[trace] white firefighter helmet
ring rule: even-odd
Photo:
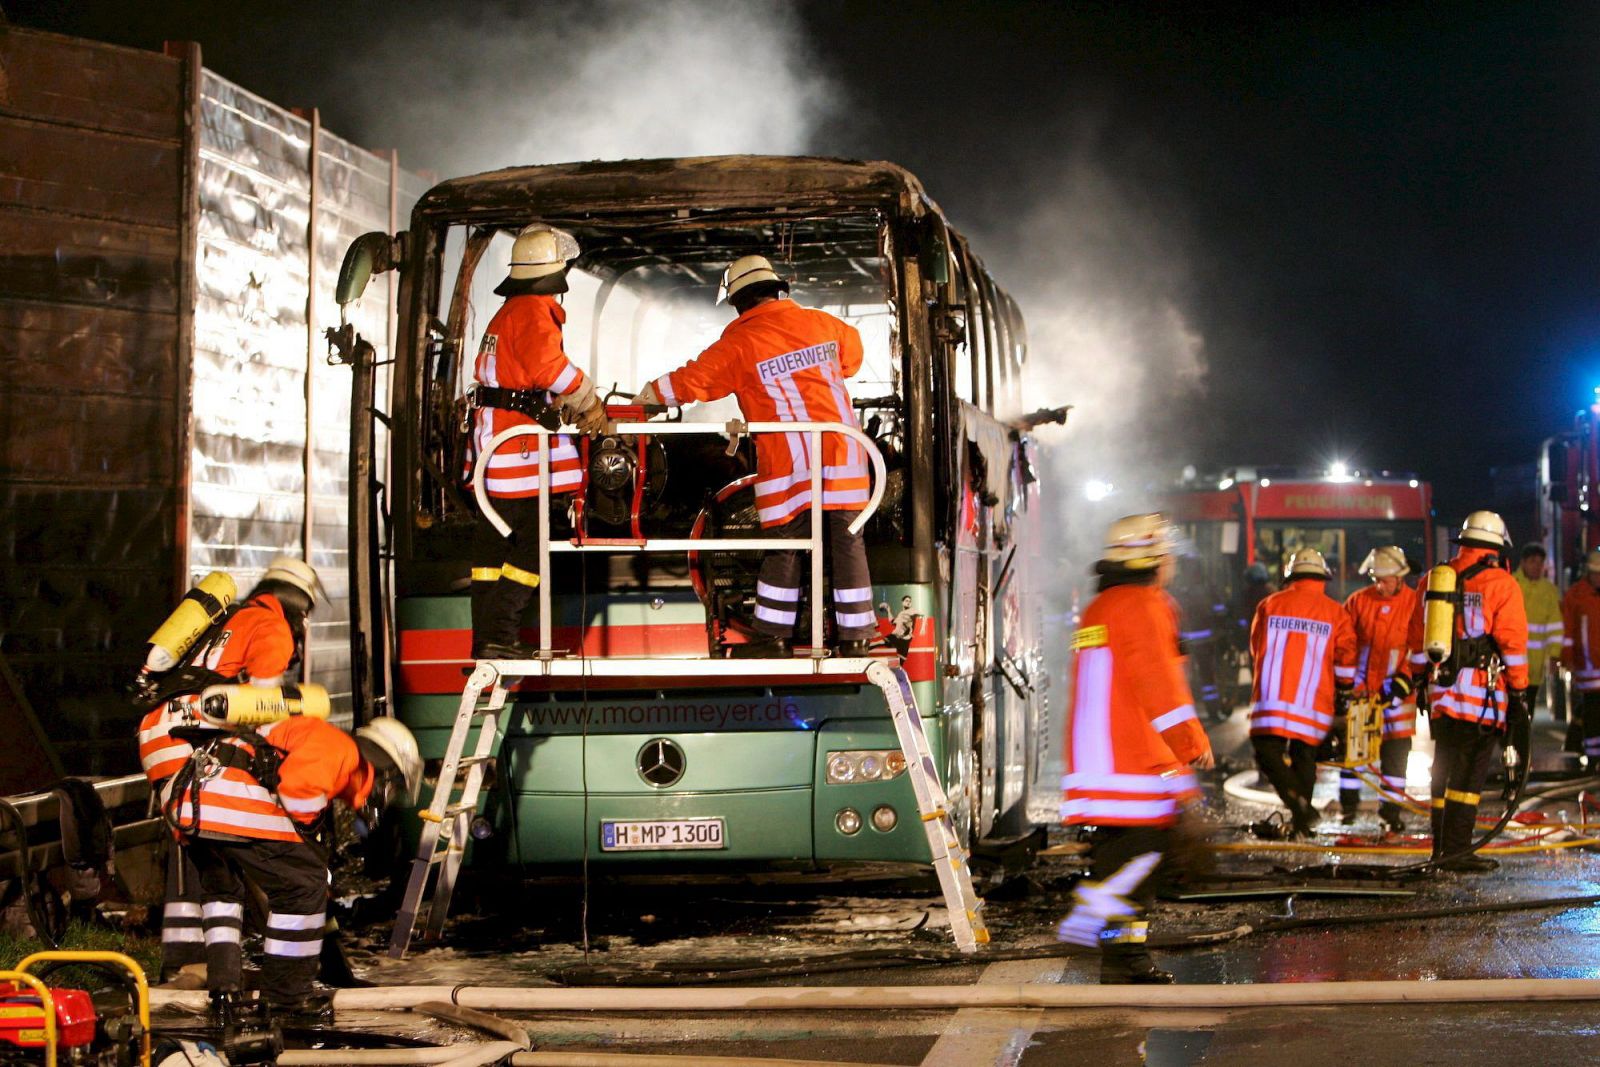
[[[1323,555],[1318,549],[1308,546],[1297,549],[1286,564],[1284,570],[1285,577],[1308,576],[1327,578],[1331,576],[1331,571]]]
[[[787,282],[777,273],[768,259],[760,255],[747,255],[734,261],[723,272],[717,296],[717,304],[723,304],[749,285],[765,282],[778,282],[787,290]]]
[[[1588,573],[1600,573],[1600,547],[1589,551],[1586,558],[1586,569]]]
[[[271,561],[262,576],[262,581],[278,581],[298,589],[308,595],[313,609],[325,596],[325,590],[315,570],[306,561],[290,556],[278,556]]]
[[[557,273],[580,254],[579,244],[570,233],[541,223],[535,223],[524,228],[515,239],[510,258],[508,277],[514,280],[525,280],[542,277]]]
[[[1158,565],[1161,559],[1173,553],[1175,546],[1175,538],[1171,526],[1160,513],[1143,513],[1120,518],[1113,522],[1108,529],[1102,561],[1127,569],[1136,570],[1151,569]]]
[[[1358,574],[1369,575],[1375,579],[1385,577],[1402,577],[1411,571],[1403,550],[1398,546],[1390,545],[1372,549],[1365,558],[1358,569]]]
[[[406,805],[415,804],[420,790],[423,764],[415,737],[409,729],[397,719],[390,716],[380,716],[355,730],[355,738],[368,741],[386,754],[403,778],[406,793],[403,799]]]
[[[1498,514],[1487,510],[1479,510],[1468,515],[1455,539],[1457,543],[1473,546],[1500,549],[1509,548],[1511,543],[1505,522]]]

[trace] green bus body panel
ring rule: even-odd
[[[497,831],[490,840],[472,843],[470,859],[477,863],[524,865],[579,863],[586,852],[591,863],[841,862],[929,862],[930,855],[907,774],[890,781],[828,785],[825,779],[829,752],[900,748],[882,693],[872,685],[799,685],[780,690],[689,688],[654,693],[591,691],[510,695],[504,720],[507,730],[494,780],[481,805]],[[601,852],[600,820],[722,817],[726,822],[725,849]],[[700,624],[704,617],[698,601],[675,596],[653,609],[654,596],[590,596],[588,625]],[[425,761],[442,758],[459,703],[459,694],[402,694],[397,713],[414,730]],[[396,612],[401,631],[465,629],[471,624],[467,596],[403,599]],[[640,747],[653,738],[667,738],[683,748],[685,776],[668,789],[649,786],[637,773]],[[935,708],[935,682],[913,684],[937,767],[943,767],[945,732]],[[911,595],[918,610],[931,612],[932,589],[925,586],[881,586],[879,599],[898,605],[901,595]],[[556,597],[553,606],[559,624],[581,624],[576,598]],[[861,813],[863,829],[846,836],[835,827],[836,814],[847,806]],[[897,825],[886,834],[871,827],[871,813],[882,804],[896,809]],[[584,827],[584,787],[588,790],[588,827]]]

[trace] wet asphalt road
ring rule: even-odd
[[[666,1015],[565,1014],[523,1017],[541,1049],[676,1053],[688,1064],[708,1055],[884,1064],[1095,1064],[1348,1066],[1352,1064],[1573,1064],[1600,1061],[1600,1004],[1562,1005],[1403,1005],[1198,1012],[994,1010]],[[500,881],[463,887],[470,911],[453,922],[448,946],[422,949],[398,964],[381,956],[386,927],[373,925],[352,953],[358,972],[379,983],[584,984],[629,981],[699,984],[714,971],[775,964],[811,973],[747,976],[744,981],[811,985],[1095,982],[1098,963],[1090,956],[906,966],[867,961],[847,971],[837,955],[865,951],[947,953],[942,904],[930,882],[886,880],[860,885],[812,879],[797,884],[733,883],[711,886],[590,882],[587,913],[588,951],[583,950],[583,895],[577,884],[509,886]],[[1160,952],[1157,959],[1188,983],[1245,983],[1396,979],[1600,977],[1600,907],[1579,907],[1256,933],[1209,947]],[[1575,849],[1511,857],[1493,875],[1444,877],[1408,884],[1405,897],[1253,899],[1214,903],[1161,903],[1153,917],[1153,935],[1229,930],[1290,913],[1300,918],[1388,913],[1474,903],[1600,894],[1600,856]],[[1024,876],[993,879],[984,891],[995,949],[1049,948],[1080,868],[1076,855],[1042,857]],[[461,1032],[404,1015],[343,1016],[340,1023],[447,1040]],[[1324,861],[1323,857],[1264,852],[1222,857],[1220,875],[1259,876],[1278,866]],[[1242,721],[1213,729],[1218,750],[1245,766]],[[1213,797],[1217,821],[1237,825],[1262,812],[1230,798]],[[1349,833],[1376,835],[1370,810]]]

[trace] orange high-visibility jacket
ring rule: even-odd
[[[735,396],[746,421],[786,421],[838,422],[854,427],[859,425],[844,382],[859,370],[864,356],[859,331],[824,311],[805,308],[785,298],[752,307],[727,326],[719,340],[686,365],[657,379],[654,384],[664,403],[676,405]],[[757,468],[756,503],[763,527],[780,526],[811,505],[811,457],[807,433],[756,435]],[[867,458],[859,443],[837,434],[822,435],[822,506],[828,510],[859,510],[869,499],[871,486]]]
[[[1385,596],[1375,584],[1359,590],[1346,599],[1345,608],[1355,628],[1358,649],[1355,688],[1376,696],[1387,678],[1394,674],[1409,672],[1408,638],[1411,619],[1421,592],[1403,582],[1394,596]],[[1404,701],[1394,700],[1384,710],[1384,738],[1412,737],[1415,732],[1415,698]]]
[[[1572,672],[1575,688],[1586,692],[1600,690],[1600,592],[1586,577],[1573,584],[1562,600],[1563,632],[1562,661]]]
[[[277,798],[243,767],[228,766],[201,783],[197,830],[201,836],[297,842],[301,837],[293,823],[310,824],[322,814],[331,800],[339,799],[356,808],[365,802],[374,782],[374,770],[361,757],[353,738],[324,720],[297,716],[265,725],[255,731],[266,743],[282,752]],[[177,819],[185,826],[196,825],[192,788],[177,801]],[[251,753],[253,747],[241,739],[229,738],[220,743]]]
[[[475,369],[477,383],[506,389],[543,391],[553,396],[571,394],[585,382],[584,373],[567,359],[561,343],[565,312],[556,298],[536,293],[509,297],[492,318],[481,341]],[[508,442],[488,461],[485,471],[486,493],[513,499],[539,495],[538,437],[526,436]],[[513,426],[532,425],[536,420],[521,412],[486,406],[475,411],[467,475],[470,481],[471,464],[496,434]],[[550,438],[551,471],[549,481],[553,493],[573,491],[582,481],[581,460],[572,435],[562,434]]]
[[[1505,688],[1525,688],[1529,682],[1527,651],[1528,630],[1522,593],[1512,575],[1498,566],[1491,566],[1466,580],[1462,588],[1463,610],[1456,613],[1455,625],[1457,637],[1492,637],[1505,667],[1491,695],[1487,689],[1485,672],[1476,667],[1461,668],[1450,688],[1430,684],[1431,715],[1444,715],[1485,725],[1505,725]],[[1408,639],[1412,676],[1419,676],[1429,663],[1423,648],[1425,600],[1420,597],[1413,613]],[[1478,561],[1495,556],[1491,549],[1463,546],[1447,564],[1459,574]]]
[[[1197,718],[1178,652],[1177,633],[1169,598],[1152,586],[1118,585],[1099,593],[1086,608],[1073,640],[1072,701],[1067,720],[1061,817],[1068,824],[1113,825],[1171,825],[1182,806],[1199,792],[1188,765],[1209,750],[1209,742]]]
[[[195,659],[198,664],[221,675],[227,682],[254,682],[267,685],[279,684],[294,654],[294,637],[277,598],[269,593],[251,599],[233,613],[219,633]],[[171,699],[144,715],[138,734],[141,763],[148,778],[157,785],[178,771],[193,753],[191,745],[169,735],[174,727],[201,724],[197,714],[198,694]]]
[[[1254,666],[1254,701],[1251,716],[1251,734],[1271,734],[1318,746],[1333,724],[1335,687],[1351,687],[1355,682],[1357,645],[1354,625],[1342,605],[1326,594],[1323,580],[1303,578],[1290,581],[1285,588],[1265,598],[1258,606],[1251,627],[1251,649]]]

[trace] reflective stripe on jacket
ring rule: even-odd
[[[1318,745],[1333,725],[1335,686],[1352,686],[1356,678],[1356,635],[1349,613],[1325,592],[1325,582],[1313,579],[1297,579],[1259,603],[1250,631],[1254,672],[1251,734],[1269,734]]]
[[[270,685],[280,684],[293,658],[296,643],[280,602],[270,593],[249,599],[234,613],[207,646],[198,653],[195,661],[230,682],[253,682]],[[167,702],[145,714],[138,731],[140,761],[145,773],[154,785],[173,775],[194,752],[189,744],[169,735],[173,727],[201,725],[197,712],[198,695],[183,695]]]
[[[1555,585],[1547,579],[1530,580],[1518,569],[1513,576],[1522,592],[1525,612],[1528,623],[1528,665],[1531,684],[1542,684],[1545,677],[1547,658],[1558,659],[1562,656],[1564,632],[1564,616],[1562,598]]]
[[[1574,583],[1565,596],[1561,605],[1564,622],[1562,661],[1572,672],[1574,685],[1578,690],[1587,692],[1600,690],[1600,591],[1585,577]]]
[[[858,330],[824,311],[806,308],[783,298],[752,307],[727,326],[719,340],[686,365],[655,380],[656,390],[666,404],[679,405],[734,395],[746,421],[837,422],[854,427],[859,425],[844,383],[862,366],[863,350]],[[780,526],[811,505],[811,458],[808,434],[765,434],[755,436],[757,459],[756,503],[762,527]],[[822,434],[822,507],[829,510],[860,510],[869,499],[871,486],[868,459],[859,443],[837,434]]]
[[[339,799],[356,808],[366,801],[375,777],[372,768],[362,760],[353,738],[323,720],[295,717],[264,725],[256,733],[282,754],[277,798],[243,767],[227,766],[201,783],[198,828],[201,835],[284,841],[301,840],[294,823],[311,824],[322,814],[331,800]],[[176,818],[181,825],[194,825],[195,813],[191,789],[177,803]],[[242,739],[230,738],[220,743],[251,753],[253,747]]]
[[[554,396],[571,394],[585,382],[584,373],[567,359],[561,343],[565,311],[554,297],[536,294],[509,297],[491,320],[482,339],[475,367],[475,379],[479,384],[513,390],[543,391]],[[537,436],[525,436],[506,443],[488,462],[485,469],[485,491],[491,496],[521,498],[539,495],[539,457]],[[511,427],[535,424],[535,420],[526,413],[484,406],[474,413],[466,476],[470,484],[472,464],[495,435]],[[571,434],[550,436],[551,492],[568,492],[576,488],[582,480],[581,459]]]
[[[1177,651],[1177,634],[1169,599],[1153,586],[1121,585],[1102,592],[1086,607],[1074,638],[1061,813],[1065,823],[1100,825],[1169,825],[1198,790],[1188,765],[1210,748],[1198,718]]]
[[[1376,697],[1384,682],[1392,675],[1409,671],[1408,637],[1411,619],[1421,593],[1403,582],[1394,596],[1385,596],[1376,584],[1358,590],[1345,600],[1345,608],[1351,619],[1357,639],[1356,688]],[[1387,739],[1414,737],[1416,709],[1413,698],[1405,701],[1393,700],[1384,708],[1383,737]]]
[[[1459,670],[1450,688],[1430,685],[1430,714],[1447,716],[1486,725],[1504,723],[1506,687],[1525,688],[1529,681],[1527,650],[1528,631],[1521,592],[1511,575],[1497,566],[1490,566],[1465,581],[1462,590],[1463,610],[1457,612],[1455,623],[1457,638],[1492,637],[1505,667],[1491,695],[1485,672],[1470,665]],[[1420,675],[1429,662],[1423,650],[1425,600],[1418,598],[1408,637],[1412,676]],[[1447,564],[1459,574],[1482,560],[1494,556],[1493,550],[1463,546]]]

